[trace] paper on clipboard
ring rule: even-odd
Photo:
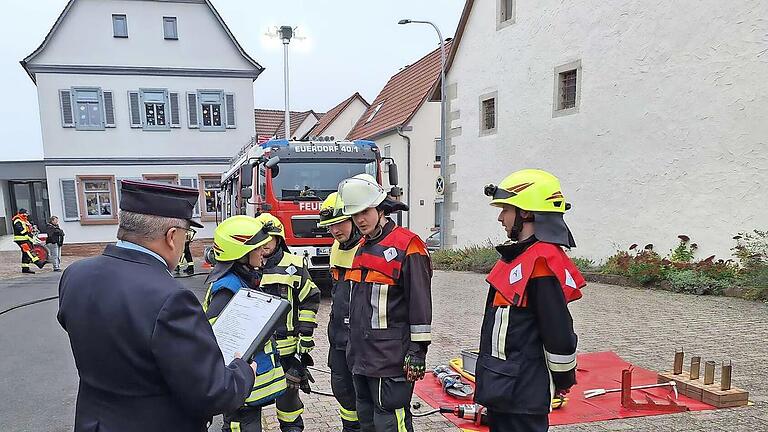
[[[218,317],[212,328],[226,365],[233,360],[236,352],[243,354],[243,359],[247,360],[248,354],[252,354],[254,349],[262,344],[271,336],[276,326],[284,317],[290,307],[285,300],[263,293],[243,288],[236,293]]]

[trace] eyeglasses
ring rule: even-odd
[[[192,242],[196,234],[196,230],[189,228],[178,226],[173,226],[173,228],[181,229],[186,231],[186,240]]]

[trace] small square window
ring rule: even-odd
[[[164,17],[163,20],[164,38],[167,40],[178,40],[177,17]]]
[[[497,116],[497,92],[483,95],[480,96],[479,120],[480,124],[479,126],[480,136],[487,135],[496,134]]]
[[[116,38],[128,38],[127,19],[126,15],[122,14],[112,14],[113,32],[113,36]]]
[[[580,101],[581,73],[581,66],[580,61],[577,61],[555,68],[555,84],[553,106],[553,116],[559,116],[566,115],[578,112]]]

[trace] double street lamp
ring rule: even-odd
[[[443,191],[445,188],[447,159],[446,158],[445,132],[446,122],[446,89],[445,70],[446,62],[445,41],[438,27],[433,23],[429,21],[414,20],[408,19],[401,19],[398,24],[403,25],[413,23],[431,25],[437,33],[440,42],[441,58],[441,96],[440,100],[441,106],[440,149],[440,177],[443,182]],[[445,246],[445,236],[446,228],[444,219],[445,209],[445,203],[444,200],[438,217],[439,223],[439,239],[441,248]]]

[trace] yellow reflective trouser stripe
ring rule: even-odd
[[[341,406],[340,405],[339,410],[340,417],[344,420],[354,422],[360,421],[359,420],[356,410],[347,410],[343,407]]]
[[[287,422],[294,422],[304,411],[303,407],[295,411],[289,412],[285,412],[278,409],[276,411],[278,419]]]
[[[240,432],[241,430],[240,426],[240,422],[230,422],[230,428],[232,432]]]
[[[398,432],[407,432],[407,430],[405,422],[405,409],[403,408],[399,408],[395,410],[395,414],[397,419],[397,422]]]
[[[300,310],[299,313],[299,321],[309,322],[314,323],[316,322],[316,314],[314,311],[308,310]]]

